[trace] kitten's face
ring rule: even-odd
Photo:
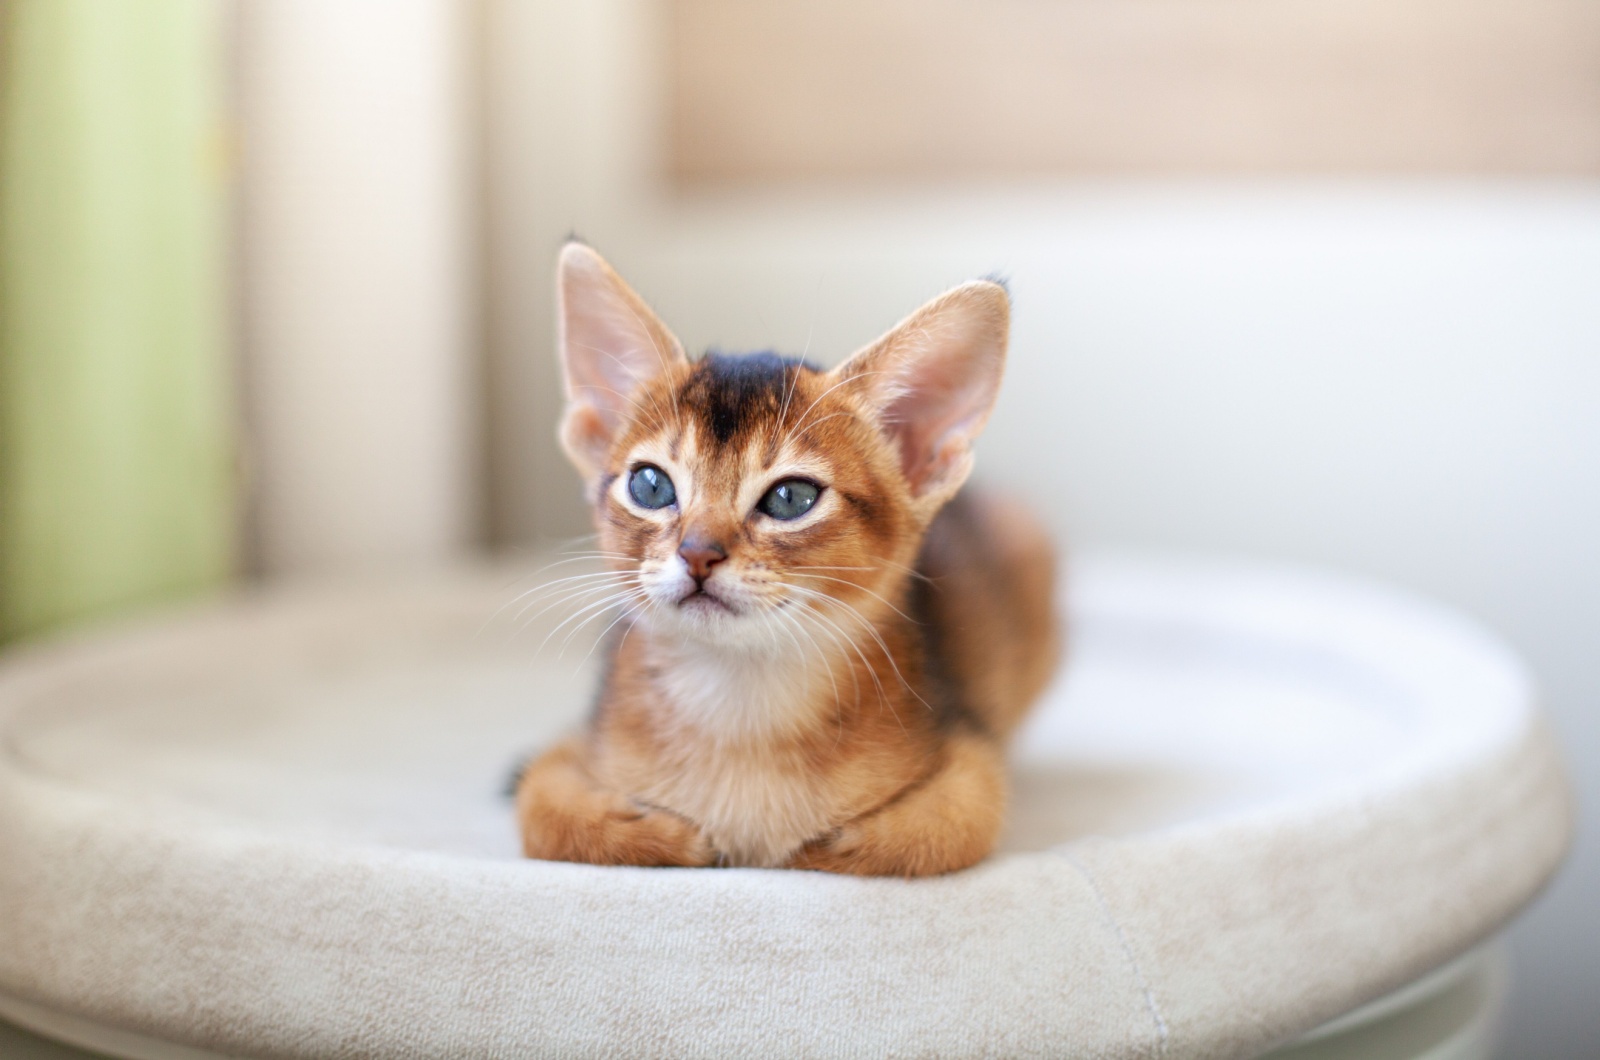
[[[867,608],[885,575],[912,562],[921,528],[895,453],[855,394],[816,369],[768,355],[712,356],[678,366],[641,386],[596,486],[600,547],[636,571],[642,611],[653,625],[694,637],[786,647],[803,629],[827,640],[829,620],[841,626],[840,636],[860,634],[846,608]]]
[[[678,341],[592,249],[569,243],[560,266],[561,342],[568,400],[561,440],[592,490],[602,551],[626,578],[622,601],[652,627],[705,643],[783,649],[805,637],[842,646],[863,636],[872,609],[895,606],[881,592],[913,563],[926,525],[964,481],[971,467],[970,445],[993,405],[1004,357],[1009,304],[1002,287],[982,281],[951,290],[830,372],[767,354],[686,359]]]

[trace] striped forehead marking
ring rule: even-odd
[[[793,384],[796,370],[815,374],[819,369],[799,358],[785,357],[768,351],[735,356],[711,351],[698,361],[678,393],[680,405],[697,417],[703,434],[715,439],[719,446],[725,446],[751,429],[753,425],[776,418]]]

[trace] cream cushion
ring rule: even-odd
[[[581,720],[595,677],[589,629],[567,644],[552,611],[520,630],[514,597],[531,583],[528,569],[471,569],[416,582],[291,588],[11,654],[0,673],[0,992],[32,1005],[221,1054],[276,1057],[661,1056],[671,1055],[1233,1057],[1254,1055],[1427,972],[1499,929],[1550,877],[1569,839],[1570,799],[1525,671],[1501,644],[1461,618],[1387,589],[1304,572],[1225,563],[1108,557],[1076,563],[1070,575],[1071,662],[1018,742],[1013,822],[1001,852],[972,871],[912,882],[760,870],[646,870],[521,861],[502,784],[513,763]]]

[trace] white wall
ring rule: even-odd
[[[491,5],[495,58],[490,139],[506,138],[491,175],[491,214],[503,221],[490,278],[497,322],[496,370],[516,391],[497,395],[501,535],[511,539],[581,530],[577,486],[552,443],[556,380],[551,352],[550,265],[561,234],[577,229],[607,254],[693,349],[773,347],[835,361],[947,285],[995,270],[1009,274],[1015,298],[1014,352],[1000,406],[979,452],[980,475],[1028,495],[1055,520],[1071,548],[1115,543],[1289,558],[1390,580],[1450,602],[1499,631],[1529,656],[1570,756],[1583,814],[1579,844],[1559,881],[1515,929],[1518,978],[1509,1056],[1561,1058],[1600,1053],[1600,918],[1593,916],[1600,888],[1600,468],[1600,185],[1534,184],[1082,186],[953,194],[880,193],[674,201],[653,184],[650,166],[649,25],[637,0],[603,0],[561,13],[508,1]]]

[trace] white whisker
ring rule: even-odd
[[[603,606],[588,608],[592,613],[572,628],[565,637],[558,653],[558,659],[564,657],[564,653],[574,637],[592,621],[604,617],[607,608],[623,601],[638,598],[644,595],[642,589],[632,589],[608,601],[604,602]],[[623,614],[627,614],[625,608]]]
[[[541,616],[558,607],[587,599],[601,593],[618,591],[618,586],[626,583],[603,583],[573,588],[565,591],[557,598],[548,602],[536,612],[519,623],[519,630],[530,628]]]
[[[625,589],[614,593],[596,602],[585,605],[551,629],[534,653],[541,653],[550,640],[567,625],[585,615],[592,617],[598,613],[603,613],[604,609],[622,600],[630,598],[638,589]],[[582,628],[581,624],[572,631]]]
[[[550,583],[529,592],[535,594],[551,589],[555,589],[561,582],[583,582],[582,586],[569,584],[551,605],[585,592],[596,591],[611,584],[623,584],[631,576],[622,572],[602,572],[594,574],[580,575]],[[537,595],[515,615],[514,620],[520,622],[528,610],[540,602]],[[536,618],[542,611],[531,617]]]
[[[630,605],[622,610],[615,620],[601,632],[589,650],[579,662],[580,667],[585,664],[595,651],[604,641],[606,637],[617,624],[631,616],[635,616],[641,612],[643,605]],[[639,595],[644,596],[643,591],[638,589]]]
[[[821,393],[802,414],[799,424],[790,430],[785,437],[785,443],[793,439],[799,427],[804,425],[806,419],[821,401],[835,390],[852,382],[873,375],[888,374],[884,371],[879,370],[867,372],[854,373],[836,382]]]
[[[864,631],[874,640],[898,678],[907,691],[931,711],[934,709],[911,685],[901,672],[892,652],[874,627],[852,606],[846,602],[814,590],[790,584],[790,588],[798,592],[810,595],[841,608],[860,623]]]
[[[796,568],[786,568],[784,573],[792,573],[798,576],[829,581],[853,587],[869,594],[881,602],[907,621],[919,624],[918,620],[911,617],[894,604],[873,590],[846,579],[819,574],[801,572]]]
[[[807,610],[819,620],[825,623],[839,635],[844,645],[856,654],[877,688],[881,707],[887,706],[886,692],[874,668],[861,649],[860,645],[818,608],[808,606]],[[805,593],[809,593],[825,601],[832,599],[822,594],[791,585],[790,588]]]

